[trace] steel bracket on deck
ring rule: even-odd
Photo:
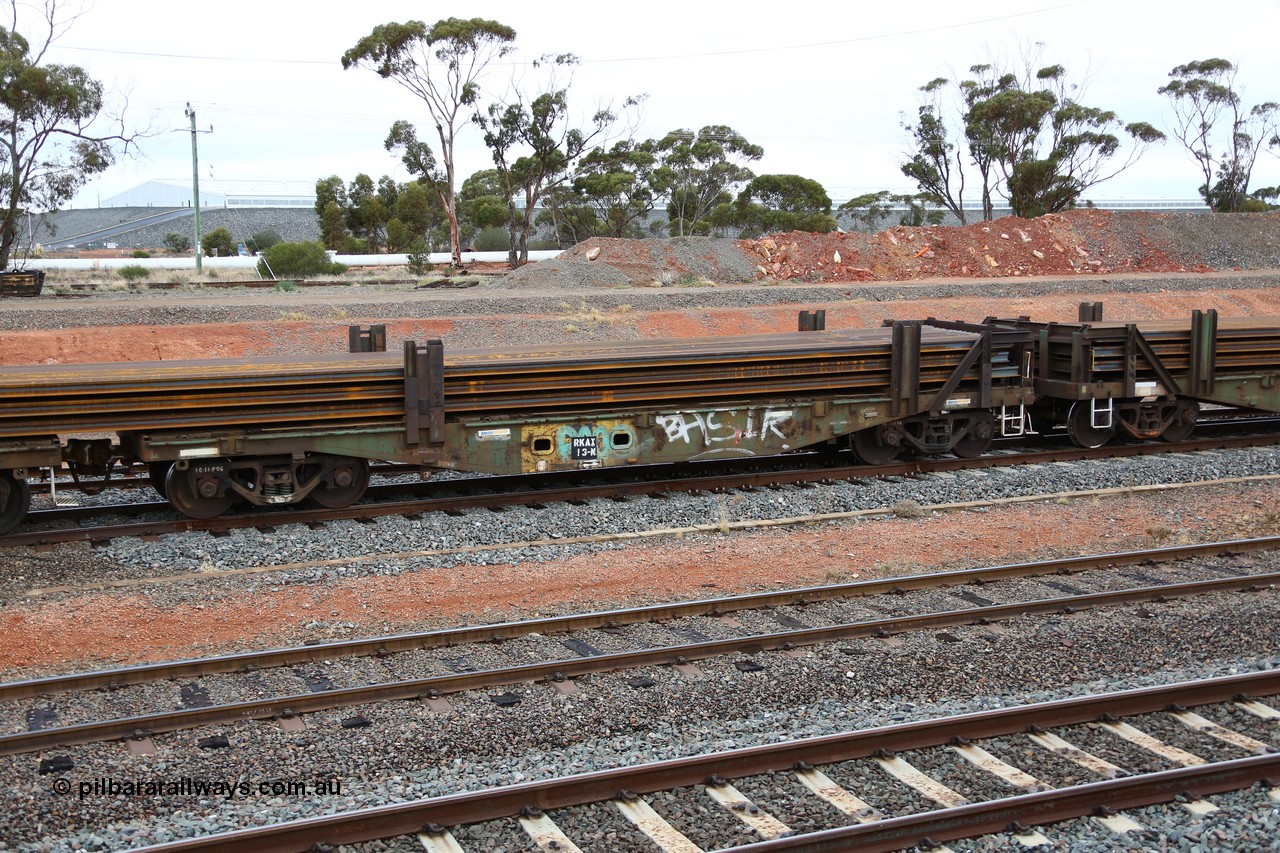
[[[414,341],[404,341],[404,384],[406,427],[405,445],[410,447],[419,445],[421,431],[426,430],[428,444],[439,444],[445,441],[444,427],[445,417],[443,375],[443,342],[434,338],[426,342],[422,352]]]
[[[968,352],[935,396],[929,406],[929,411],[935,414],[946,408],[946,400],[960,384],[966,374],[977,364],[980,371],[980,397],[976,407],[989,408],[992,404],[991,332],[989,328],[983,330]]]
[[[1124,389],[1123,396],[1128,397],[1138,396],[1136,388],[1137,358],[1139,354],[1145,359],[1163,386],[1167,394],[1179,395],[1183,393],[1179,384],[1138,329],[1135,324],[1126,324],[1126,333],[1124,355]]]

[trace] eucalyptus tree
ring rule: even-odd
[[[769,233],[788,231],[804,231],[824,233],[836,230],[837,224],[831,212],[831,201],[824,188],[817,181],[794,174],[769,174],[758,176],[748,183],[732,205],[722,205],[717,209],[716,218],[720,222],[737,226],[744,237],[754,237]]]
[[[32,6],[10,0],[7,26],[0,24],[0,269],[6,268],[20,245],[21,221],[35,211],[54,210],[67,202],[93,176],[109,168],[118,154],[132,150],[138,136],[127,134],[119,117],[108,115],[103,85],[78,66],[47,62],[48,48],[74,24],[74,17],[61,17],[56,0],[45,0],[39,22],[29,29],[32,39],[20,33],[19,11],[28,12]]]
[[[528,96],[515,88],[507,100],[490,104],[486,111],[476,113],[473,119],[484,131],[484,138],[501,181],[508,211],[506,224],[509,232],[509,263],[514,268],[528,261],[529,238],[535,223],[536,210],[545,194],[571,179],[578,164],[589,151],[604,140],[622,114],[609,108],[599,108],[579,127],[571,116],[569,94],[571,81],[561,86],[555,72],[570,70],[580,62],[573,54],[545,55],[533,63],[533,68],[549,70],[547,83],[535,94]],[[632,96],[623,101],[623,113],[637,107],[643,98]]]
[[[763,147],[748,142],[742,134],[725,125],[708,125],[695,132],[687,129],[673,130],[657,143],[662,161],[654,176],[658,189],[666,195],[670,236],[705,235],[711,232],[711,214],[718,206],[732,202],[735,194],[755,176],[747,164],[759,160],[764,154]]]
[[[1238,211],[1244,208],[1249,196],[1248,190],[1257,156],[1264,144],[1280,149],[1278,130],[1280,103],[1265,102],[1246,108],[1236,87],[1237,66],[1225,59],[1211,58],[1176,66],[1169,74],[1170,82],[1156,90],[1171,100],[1174,112],[1173,134],[1196,160],[1203,180],[1198,190],[1212,211]]]
[[[342,56],[343,68],[367,67],[383,78],[393,80],[422,101],[438,137],[439,163],[430,145],[419,139],[415,125],[407,120],[396,120],[383,144],[387,150],[400,152],[406,168],[437,194],[449,220],[452,263],[461,267],[461,244],[458,228],[455,157],[456,136],[480,96],[479,79],[490,64],[512,52],[516,31],[496,21],[479,18],[465,19],[447,18],[429,27],[422,21],[383,24],[376,27]]]
[[[1149,146],[1164,139],[1164,134],[1146,122],[1123,123],[1115,112],[1080,103],[1080,86],[1070,81],[1062,65],[1049,65],[1033,71],[1030,61],[1022,73],[1004,72],[987,63],[971,66],[970,77],[952,85],[940,77],[920,88],[926,97],[913,122],[902,122],[911,135],[913,148],[901,168],[930,203],[945,207],[965,222],[963,196],[968,168],[976,171],[984,219],[993,218],[994,192],[1004,196],[1017,216],[1033,216],[1073,208],[1088,189],[1112,178],[1133,165]]]

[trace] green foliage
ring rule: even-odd
[[[534,224],[535,212],[547,194],[569,181],[574,175],[576,166],[588,153],[594,140],[603,135],[620,117],[612,109],[597,109],[586,127],[571,126],[569,116],[569,89],[556,87],[554,71],[575,66],[579,60],[571,54],[544,55],[534,63],[534,68],[551,71],[546,87],[528,100],[519,91],[512,102],[491,104],[485,113],[477,113],[473,120],[484,129],[484,139],[496,167],[493,194],[502,205],[486,205],[481,209],[494,225],[504,224],[508,231],[509,263],[513,268],[528,260],[528,243]],[[640,103],[640,97],[627,97],[622,110],[630,110]],[[500,212],[503,220],[495,220]]]
[[[963,203],[966,168],[977,169],[984,219],[993,216],[993,192],[1007,198],[1015,216],[1032,216],[1074,208],[1086,190],[1126,170],[1151,145],[1164,139],[1164,134],[1145,122],[1123,124],[1113,111],[1087,106],[1075,99],[1079,87],[1069,81],[1065,67],[1054,64],[1031,71],[1034,57],[1027,57],[1025,73],[1002,72],[988,64],[971,66],[972,77],[953,84],[940,77],[920,87],[924,98],[913,121],[902,124],[911,136],[914,151],[901,166],[903,174],[915,181],[924,202],[946,208],[965,222]],[[1114,162],[1122,147],[1121,134],[1127,136],[1132,149],[1122,163]],[[958,124],[950,128],[943,116],[953,110],[961,115]]]
[[[262,252],[283,241],[282,237],[275,229],[268,229],[260,232],[253,235],[246,244],[249,251],[254,252]]]
[[[697,134],[685,129],[672,131],[656,144],[661,154],[661,166],[654,171],[654,187],[668,198],[667,210],[670,236],[705,235],[711,233],[711,215],[716,208],[733,200],[733,195],[755,176],[746,164],[760,159],[765,151],[762,147],[749,143],[740,133],[724,125],[709,125],[700,129]]]
[[[450,244],[455,266],[461,264],[461,242],[458,226],[458,210],[454,181],[454,148],[458,117],[477,102],[480,92],[478,78],[490,63],[512,52],[516,31],[498,22],[479,18],[465,19],[451,18],[439,20],[429,28],[422,20],[378,25],[340,58],[344,68],[366,67],[385,79],[393,80],[420,98],[438,134],[442,166],[438,166],[430,146],[418,140],[415,126],[404,120],[395,121],[383,145],[389,151],[400,152],[406,168],[440,197],[449,223]]]
[[[506,230],[502,228],[491,227],[480,230],[474,237],[471,244],[476,251],[493,252],[507,250],[510,244],[509,236]]]
[[[431,242],[447,243],[448,220],[439,197],[424,184],[416,181],[401,186],[395,205],[395,215],[403,224],[408,233],[414,237],[421,238],[430,234],[440,234],[438,242],[433,238]]]
[[[326,248],[340,251],[345,240],[351,236],[347,230],[345,223],[345,216],[342,208],[336,200],[329,199],[319,213],[320,226],[322,241]],[[343,196],[345,202],[345,192]]]
[[[862,229],[871,232],[879,230],[892,219],[892,214],[897,210],[901,210],[897,224],[908,226],[936,225],[945,220],[947,211],[937,208],[929,194],[894,194],[885,190],[856,197],[839,206],[839,212],[848,214],[855,224],[860,225]]]
[[[837,225],[831,213],[831,202],[822,186],[814,180],[795,175],[763,175],[755,178],[744,188],[732,206],[723,206],[719,212],[720,218],[741,229],[741,235],[751,237],[769,233],[791,231],[806,231],[824,233],[836,230]]]
[[[572,244],[592,236],[625,237],[645,237],[644,224],[658,197],[653,182],[653,173],[658,164],[656,141],[650,140],[639,143],[625,139],[609,149],[595,149],[583,157],[571,186],[559,187],[547,195],[547,210],[539,219],[555,227],[559,240]]]
[[[278,243],[267,250],[264,254],[264,261],[259,263],[259,273],[264,276],[304,278],[324,274],[337,274],[345,271],[346,266],[331,261],[323,245],[315,240],[295,243]]]
[[[407,255],[407,266],[412,273],[417,276],[424,276],[434,268],[429,257],[429,249],[425,242],[418,238],[409,248]]]
[[[105,170],[114,162],[115,146],[131,147],[134,137],[117,134],[98,134],[91,127],[104,108],[103,86],[79,66],[45,62],[56,35],[67,30],[61,14],[55,27],[56,3],[49,3],[43,13],[49,18],[38,22],[33,29],[46,35],[43,42],[31,43],[15,29],[0,28],[0,143],[0,269],[7,269],[19,238],[18,218],[27,210],[54,210],[64,205],[89,179]],[[26,4],[13,3],[9,23],[16,28],[20,12],[30,12]]]
[[[219,227],[205,234],[201,240],[202,251],[205,256],[216,257],[231,257],[237,254],[235,242],[230,232],[225,228]]]
[[[275,290],[281,292],[292,292],[298,289],[294,280],[282,279],[275,282]]]
[[[146,250],[138,249],[131,252],[131,257],[136,258],[151,258],[151,253]]]
[[[118,269],[118,272],[121,277],[129,281],[134,281],[149,277],[149,271],[146,267],[139,265],[127,265]]]
[[[168,232],[163,239],[163,243],[167,250],[174,254],[184,254],[190,252],[191,248],[191,241],[186,235],[176,232]]]
[[[349,254],[365,254],[385,251],[402,252],[415,240],[436,232],[447,236],[447,226],[441,231],[441,224],[448,223],[438,198],[427,186],[419,182],[399,184],[386,174],[376,182],[367,174],[359,174],[346,186],[337,175],[317,181],[317,209],[322,241],[326,248]]]
[[[1195,159],[1201,171],[1200,193],[1212,211],[1241,211],[1247,209],[1252,171],[1258,154],[1264,145],[1280,148],[1280,102],[1263,102],[1246,109],[1235,87],[1236,66],[1222,58],[1211,58],[1177,66],[1169,74],[1170,82],[1156,90],[1171,99],[1174,112],[1174,135]]]

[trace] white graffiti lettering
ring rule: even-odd
[[[792,410],[746,410],[746,431],[729,424],[720,423],[720,417],[724,416],[732,421],[739,415],[737,410],[698,412],[681,412],[659,415],[656,420],[665,432],[668,441],[690,443],[696,441],[706,447],[729,442],[736,444],[745,439],[750,440],[759,439],[767,441],[772,437],[786,439],[782,427],[791,421],[794,415]],[[759,432],[756,426],[759,421]]]

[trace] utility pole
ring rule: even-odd
[[[185,115],[190,118],[193,171],[193,202],[194,224],[194,238],[193,247],[195,262],[195,268],[198,275],[202,272],[202,262],[198,168],[196,114],[188,102],[186,108]]]

